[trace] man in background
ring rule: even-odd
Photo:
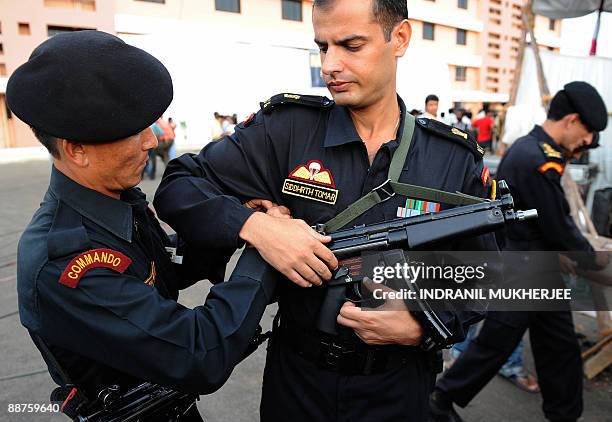
[[[432,94],[426,97],[425,102],[425,111],[422,116],[423,117],[438,120],[438,111],[439,99],[436,95]]]
[[[492,110],[488,109],[483,117],[476,119],[473,123],[473,128],[476,132],[476,136],[477,140],[481,147],[488,151],[492,151],[492,144],[495,113]]]
[[[518,209],[538,209],[538,219],[506,227],[503,250],[514,252],[521,251],[551,251],[553,266],[561,266],[551,275],[560,282],[559,271],[573,273],[578,266],[589,269],[601,269],[608,264],[608,254],[595,251],[575,224],[561,184],[561,178],[570,159],[578,152],[597,144],[598,134],[606,128],[608,119],[606,107],[597,90],[585,82],[573,82],[566,85],[552,100],[546,121],[541,126],[536,125],[531,132],[514,143],[503,158],[498,169],[497,178],[508,183]],[[453,403],[465,408],[499,370],[529,329],[532,349],[543,401],[543,412],[548,420],[556,422],[575,422],[582,415],[582,361],[570,310],[556,311],[510,312],[489,312],[478,335],[438,382],[430,400],[432,416],[436,422],[454,422],[462,420],[453,408]],[[527,274],[520,268],[512,268],[511,278],[539,281],[549,277],[540,253],[535,260],[531,253],[517,255],[525,258],[520,263],[534,262],[535,270]],[[558,251],[578,252],[576,262]]]

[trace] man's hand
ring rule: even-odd
[[[572,260],[572,259],[565,255],[561,254],[559,254],[559,260],[560,268],[561,272],[567,274],[576,275],[576,269],[578,265],[578,263]]]
[[[363,310],[350,302],[345,302],[341,309],[337,319],[338,324],[354,329],[355,333],[366,343],[372,345],[396,344],[405,345],[418,345],[422,341],[423,329],[407,309],[402,299],[387,300],[385,304],[375,310]],[[363,284],[370,290],[380,289],[384,291],[393,292],[393,290],[381,284],[376,284],[367,279]]]
[[[289,209],[285,206],[279,205],[271,201],[262,199],[253,199],[243,204],[248,208],[254,209],[256,211],[263,212],[271,216],[279,218],[291,218],[291,214]]]
[[[331,279],[331,270],[337,268],[338,262],[335,256],[324,244],[331,241],[331,237],[321,235],[315,231],[302,220],[275,217],[261,213],[255,213],[246,220],[239,234],[240,238],[254,246],[265,260],[294,283],[302,287],[310,287],[314,285],[321,285],[323,281]]]
[[[596,256],[595,261],[599,268],[603,269],[607,267],[610,261],[609,254],[612,252],[608,251],[596,251]]]

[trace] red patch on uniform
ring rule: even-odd
[[[483,184],[483,186],[487,187],[487,182],[489,181],[490,177],[490,171],[488,167],[489,166],[485,166],[481,174],[481,180]]]
[[[252,122],[256,114],[254,113],[253,113],[242,123],[245,127],[247,126]]]
[[[103,267],[111,269],[119,273],[123,273],[128,268],[132,261],[129,257],[117,251],[102,248],[87,251],[78,255],[70,262],[61,275],[59,282],[71,288],[76,288],[82,276],[91,269],[99,267]]]

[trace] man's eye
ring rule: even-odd
[[[355,52],[360,50],[362,46],[361,45],[357,46],[353,46],[350,45],[346,46],[346,49],[352,52]]]
[[[327,47],[320,47],[319,49],[320,53],[326,53],[327,51]]]

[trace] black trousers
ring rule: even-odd
[[[465,407],[476,395],[496,374],[521,340],[528,327],[530,331],[530,339],[543,400],[543,410],[547,419],[555,421],[574,420],[579,418],[583,411],[582,390],[582,361],[570,311],[557,312],[489,312],[479,334],[451,367],[436,384],[437,388],[445,392],[458,406]]]
[[[385,373],[370,375],[344,376],[320,368],[298,355],[288,345],[281,343],[280,336],[273,339],[269,347],[264,374],[263,390],[260,412],[262,422],[288,421],[295,422],[308,421],[325,422],[394,421],[426,422],[428,411],[428,397],[432,389],[436,374],[430,369],[426,353],[415,353],[415,358],[402,368]]]

